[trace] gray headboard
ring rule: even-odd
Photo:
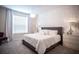
[[[60,35],[61,39],[61,45],[63,41],[63,27],[41,27],[41,29],[53,30],[57,30],[59,35]]]

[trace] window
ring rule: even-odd
[[[14,13],[12,15],[13,20],[11,21],[13,21],[12,24],[13,22],[12,29],[13,27],[12,32],[15,33],[27,33],[28,31],[28,16],[24,15],[21,15]]]

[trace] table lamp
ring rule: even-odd
[[[68,34],[72,34],[73,30],[72,27],[72,23],[78,22],[76,20],[71,18],[72,19],[68,20],[69,25],[69,29]]]

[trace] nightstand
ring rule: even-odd
[[[79,35],[74,35],[64,34],[63,37],[63,46],[77,50],[79,50]]]

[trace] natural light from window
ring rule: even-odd
[[[28,16],[24,16],[15,14],[13,14],[13,23],[12,21],[13,25],[12,29],[13,27],[12,32],[15,33],[27,33],[28,31]]]

